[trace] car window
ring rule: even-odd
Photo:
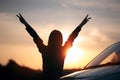
[[[110,55],[101,62],[100,65],[107,64],[115,64],[120,63],[120,48],[116,49],[114,52],[110,53],[112,54]]]
[[[115,57],[114,58],[115,54],[113,51],[113,53],[103,60],[100,64],[101,65],[109,63],[115,63],[113,60]]]
[[[104,50],[98,55],[87,64],[84,68],[84,69],[89,68],[99,67],[102,66],[100,65],[105,66],[104,64],[108,64],[113,63],[113,64],[117,62],[118,64],[120,61],[120,42],[116,42],[118,43],[115,43],[111,45]],[[116,53],[116,50],[118,55],[114,54]]]

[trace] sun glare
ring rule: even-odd
[[[80,49],[76,47],[73,47],[69,49],[67,53],[67,56],[65,62],[68,67],[78,67],[81,59],[83,55],[82,49],[81,51]]]

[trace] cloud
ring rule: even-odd
[[[54,9],[59,9],[60,7],[56,0],[50,0],[52,1],[46,0],[33,0],[35,1],[31,0],[1,0],[0,3],[0,12],[8,12],[12,13],[16,12],[21,11],[23,12],[32,10],[33,11],[42,10],[47,9],[45,10]]]
[[[89,42],[94,45],[95,44],[102,43],[108,41],[110,42],[112,39],[110,39],[110,37],[103,33],[97,28],[92,28],[82,34],[81,39],[83,39],[79,42],[84,42],[89,43]]]
[[[108,8],[113,8],[111,9],[119,8],[120,6],[119,4],[120,2],[119,0],[113,0],[115,1],[111,0],[98,0],[100,1],[94,0],[61,0],[60,2],[62,6],[67,8],[70,7],[75,7],[75,5],[77,9],[77,7],[81,7],[86,8],[84,7],[88,8],[92,8],[90,7],[96,8],[100,8],[98,9],[103,8],[101,9]]]
[[[102,42],[109,40],[108,37],[107,37],[101,33],[100,33],[98,29],[92,29],[91,33],[89,35],[92,39],[93,37],[93,41]]]
[[[11,13],[13,12],[24,11],[22,12],[27,11],[33,10],[31,11],[47,10],[64,10],[62,9],[69,10],[67,9],[73,10],[77,10],[75,9],[80,10],[84,9],[87,10],[98,10],[98,11],[102,9],[103,10],[110,9],[110,10],[118,12],[120,7],[120,1],[118,0],[98,0],[100,1],[94,0],[49,0],[51,1],[47,0],[33,0],[35,1],[31,0],[1,0],[0,3],[0,11],[3,12],[11,12]]]

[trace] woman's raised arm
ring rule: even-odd
[[[23,23],[25,25],[26,29],[30,35],[34,38],[38,37],[38,35],[35,31],[26,21],[20,13],[18,14],[20,15],[16,15],[19,19],[21,23]]]
[[[89,20],[90,19],[92,18],[87,16],[89,15],[87,15],[83,20],[78,26],[77,28],[76,26],[76,28],[70,35],[67,41],[66,40],[66,44],[71,45],[71,47],[74,40],[78,35],[81,29]]]
[[[18,14],[20,15],[16,15],[19,19],[21,23],[23,23],[26,27],[27,32],[33,37],[33,39],[37,46],[40,52],[43,53],[45,51],[45,47],[46,47],[43,43],[43,41],[38,35],[32,27],[28,24],[20,13]]]

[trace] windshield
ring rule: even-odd
[[[120,63],[120,42],[118,42],[113,44],[107,48],[97,56],[85,66],[85,68],[89,68],[94,67],[99,65],[100,67],[100,65],[109,64]]]

